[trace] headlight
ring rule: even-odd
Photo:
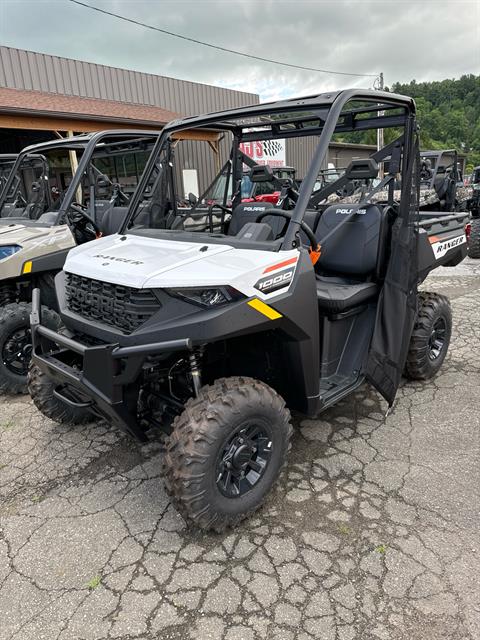
[[[19,251],[22,247],[18,245],[8,245],[4,246],[0,246],[0,260],[2,260],[14,254]]]
[[[181,298],[204,308],[212,308],[222,306],[239,300],[245,297],[242,293],[229,286],[219,286],[221,287],[199,288],[188,288],[166,289],[167,293],[173,296]]]

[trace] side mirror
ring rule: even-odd
[[[356,159],[352,160],[345,171],[345,175],[348,180],[371,179],[377,177],[379,169],[378,163],[372,158],[367,158],[365,159]]]
[[[249,175],[250,179],[253,183],[259,183],[272,182],[274,179],[273,171],[269,165],[256,165],[250,169]]]
[[[193,207],[194,206],[198,203],[198,199],[196,195],[191,192],[188,195],[188,200],[189,204]]]

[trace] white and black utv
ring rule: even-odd
[[[259,507],[286,462],[292,430],[290,408],[314,417],[368,380],[392,405],[403,371],[411,378],[428,379],[437,373],[446,355],[452,327],[450,304],[444,296],[416,291],[418,285],[434,267],[457,265],[466,254],[465,224],[469,214],[418,213],[419,158],[414,100],[400,95],[353,89],[178,120],[164,128],[131,204],[122,232],[72,250],[55,282],[61,315],[67,331],[60,334],[46,327],[41,316],[40,293],[35,291],[32,315],[33,353],[28,390],[42,414],[70,425],[100,416],[144,441],[150,428],[159,427],[167,433],[164,467],[166,487],[184,518],[202,529],[224,530]],[[220,205],[224,218],[221,230],[192,231],[184,228],[176,213],[175,187],[180,169],[172,152],[176,136],[191,131],[218,133],[231,143],[229,179],[233,181],[233,206]],[[293,188],[277,207],[241,202],[242,158],[238,147],[243,141],[318,138],[298,194]],[[352,160],[343,176],[315,190],[333,134],[389,127],[399,132],[395,140],[365,160]],[[353,181],[374,179],[389,164],[381,182],[357,204],[328,204],[328,197]],[[271,180],[269,167],[251,167],[251,180]],[[395,177],[401,172],[401,199],[395,200]],[[371,203],[372,197],[383,189],[387,194],[384,202]],[[143,208],[153,197],[157,205],[146,218]]]
[[[139,131],[108,131],[56,140],[28,147],[19,154],[7,176],[0,197],[0,393],[26,392],[26,379],[31,352],[29,315],[32,289],[40,286],[44,308],[44,321],[53,328],[58,328],[59,320],[53,278],[62,268],[68,251],[77,244],[118,231],[125,219],[129,198],[132,194],[158,134]]]

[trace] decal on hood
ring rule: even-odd
[[[264,293],[271,293],[280,289],[287,287],[292,281],[295,269],[295,266],[294,266],[270,275],[267,277],[263,277],[253,286],[258,290]]]
[[[127,259],[129,258],[118,257],[101,254],[95,254],[92,258],[97,258],[105,260],[113,261],[131,264],[134,265],[140,265],[144,264],[144,262],[137,260]]]

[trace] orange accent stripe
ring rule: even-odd
[[[271,266],[267,267],[263,272],[264,273],[268,273],[277,269],[297,262],[298,261],[298,257],[294,257],[294,258],[289,259]]]
[[[440,237],[436,236],[430,236],[429,239],[430,244],[432,244],[436,242],[440,241]]]

